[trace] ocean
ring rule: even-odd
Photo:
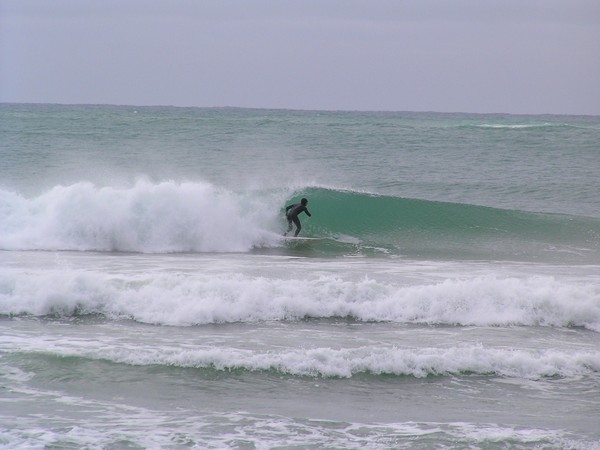
[[[269,449],[273,448],[440,449],[600,449],[600,117],[541,115],[299,111],[221,108],[0,104],[0,449]],[[284,240],[286,206],[306,197],[311,217],[301,214],[302,235],[319,240]]]

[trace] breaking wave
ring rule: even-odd
[[[100,187],[84,182],[68,186],[57,186],[34,198],[26,198],[17,193],[0,190],[0,250],[61,250],[157,253],[182,252],[246,252],[262,248],[282,247],[281,233],[284,228],[283,207],[303,196],[308,196],[313,217],[303,219],[303,235],[327,238],[313,248],[321,256],[332,256],[359,253],[368,256],[396,255],[417,258],[553,261],[592,263],[600,261],[600,219],[594,218],[507,210],[466,204],[436,202],[318,187],[295,190],[233,192],[208,183],[192,182],[180,183],[169,181],[156,184],[141,181],[128,188]]]
[[[239,274],[163,273],[120,275],[75,270],[34,272],[4,270],[0,275],[0,314],[7,316],[24,315],[68,317],[97,314],[113,319],[132,319],[143,323],[184,326],[218,323],[250,322],[280,320],[302,320],[308,318],[349,318],[360,321],[429,324],[492,326],[530,326],[581,327],[600,332],[600,288],[594,282],[578,283],[558,280],[550,276],[531,276],[523,278],[484,275],[468,279],[447,279],[439,282],[413,285],[395,285],[365,278],[353,281],[323,275],[312,279],[281,279]]]

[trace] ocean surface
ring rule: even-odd
[[[286,111],[225,108],[27,105],[0,104],[0,449],[48,449],[361,448],[600,449],[600,117]],[[306,196],[312,217],[302,215],[302,236],[321,238],[313,241],[284,240],[284,207]]]

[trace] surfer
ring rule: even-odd
[[[310,218],[311,215],[306,206],[308,204],[308,200],[306,198],[302,198],[300,204],[294,204],[290,205],[285,208],[286,213],[286,217],[288,221],[288,228],[284,235],[285,237],[292,229],[292,224],[295,224],[296,228],[295,232],[294,237],[297,237],[301,229],[301,224],[298,215],[304,211]]]

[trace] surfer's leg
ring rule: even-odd
[[[288,226],[287,230],[284,234],[284,236],[288,236],[287,235],[292,229],[292,221],[289,217],[288,219]]]
[[[293,221],[296,226],[295,237],[297,237],[300,232],[301,228],[301,224],[299,219],[297,218],[299,217],[295,217],[294,216]],[[290,230],[291,228],[291,222],[290,224]]]

